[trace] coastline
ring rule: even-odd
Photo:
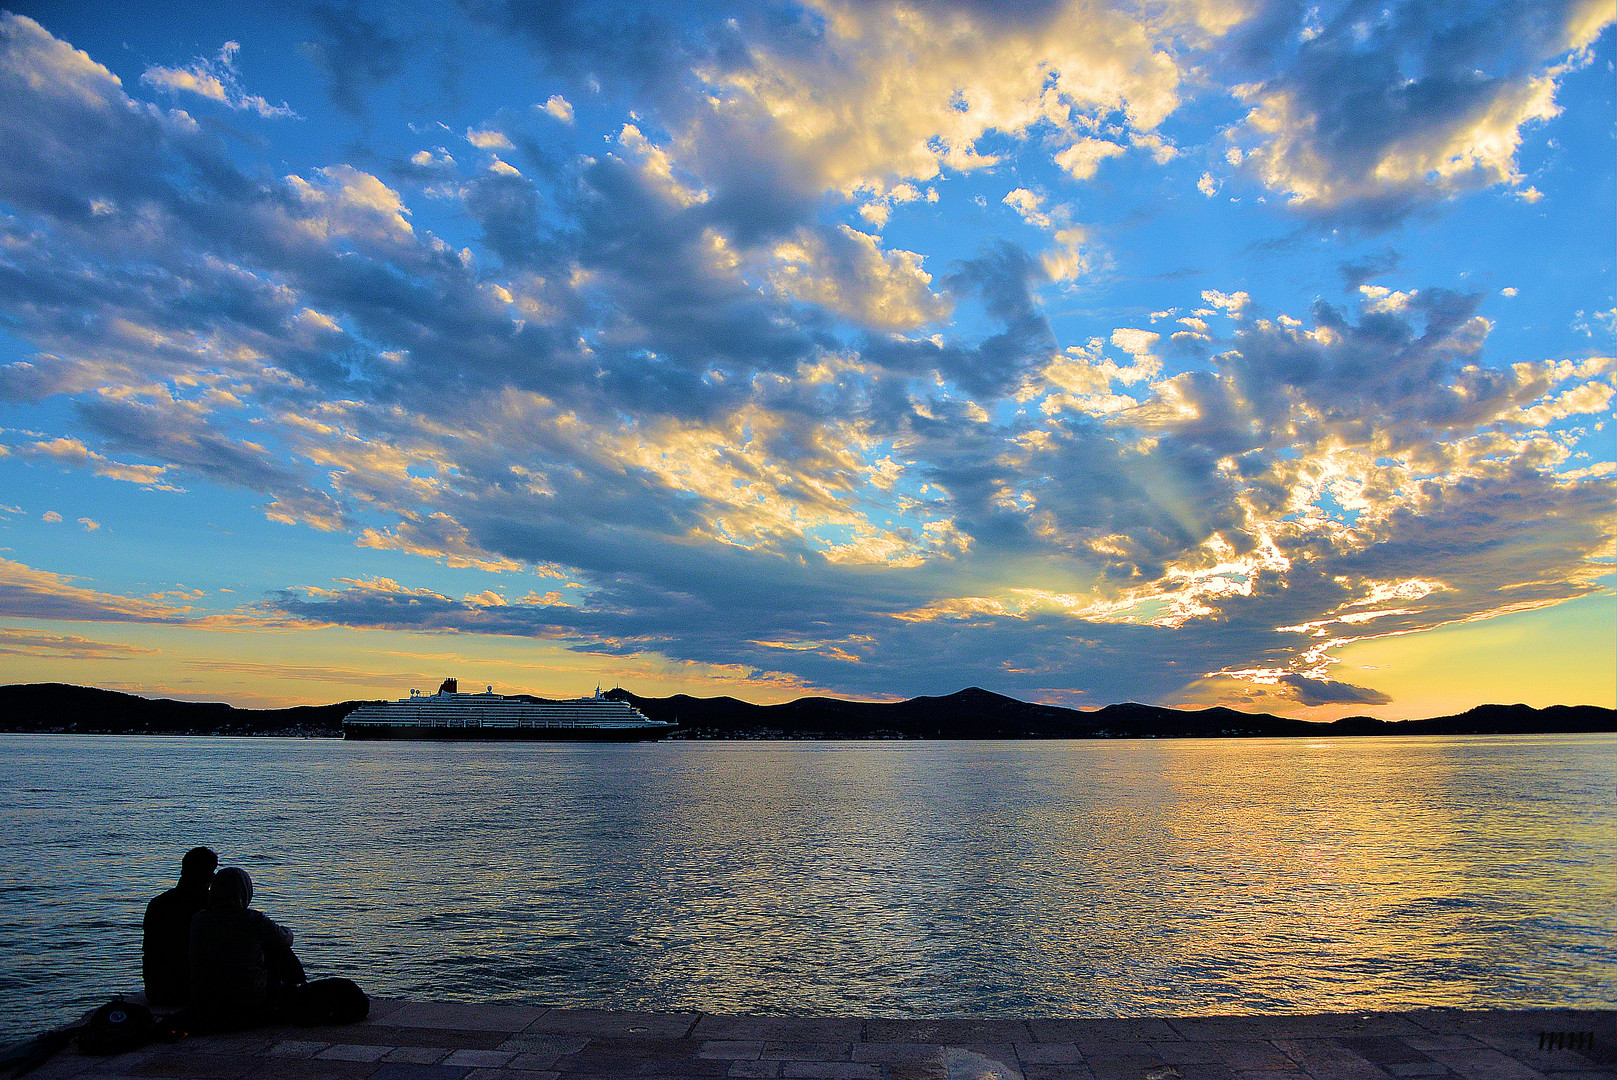
[[[1283,734],[1252,732],[1113,733],[1050,735],[902,735],[887,733],[848,734],[794,733],[776,731],[712,734],[675,732],[653,740],[532,739],[485,737],[464,739],[392,737],[353,739],[338,731],[296,729],[266,730],[177,730],[25,729],[0,727],[0,736],[189,739],[252,739],[437,745],[542,744],[569,743],[607,745],[706,743],[991,743],[1267,741],[1301,741],[1324,738],[1372,741],[1442,738],[1532,738],[1570,736],[1617,736],[1617,723],[1608,728],[1553,727],[1532,731],[1492,730],[1431,732],[1410,731]]]
[[[69,1047],[31,1074],[37,1078],[183,1076],[206,1080],[254,1077],[331,1077],[388,1080],[582,1080],[588,1077],[750,1077],[819,1080],[1388,1080],[1459,1077],[1465,1080],[1608,1080],[1617,1075],[1617,1010],[1474,1010],[1446,1009],[1318,1015],[1249,1015],[1079,1019],[790,1017],[628,1012],[373,999],[370,1018],[358,1024],[321,1028],[268,1028],[153,1045],[111,1058],[88,1057]]]
[[[675,725],[660,737],[668,741],[854,741],[1089,740],[1214,738],[1324,738],[1417,735],[1505,735],[1606,734],[1617,732],[1617,709],[1591,705],[1480,705],[1456,715],[1392,721],[1357,715],[1326,723],[1223,708],[1184,709],[1125,702],[1087,711],[1021,701],[972,687],[947,695],[884,703],[812,697],[774,705],[756,705],[733,698],[647,698],[616,688],[601,696],[633,706],[643,717]],[[279,709],[239,709],[224,703],[153,699],[90,687],[40,683],[0,686],[0,732],[23,734],[259,735],[341,737],[348,714],[373,703],[354,701]],[[515,699],[534,704],[558,704],[552,700],[517,694]]]

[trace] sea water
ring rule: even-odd
[[[1617,736],[1274,739],[1270,740],[573,744],[433,744],[213,737],[0,736],[0,1039],[37,1029],[139,985],[140,921],[146,900],[173,883],[184,850],[203,843],[254,877],[255,906],[291,928],[310,976],[348,975],[376,995],[618,1009],[887,1016],[1096,1016],[1462,1007],[1611,1006],[1617,1001]]]

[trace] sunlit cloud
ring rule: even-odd
[[[1555,94],[1562,78],[1590,60],[1589,46],[1615,18],[1609,5],[1583,0],[1540,10],[1490,4],[1450,10],[1435,18],[1421,4],[1395,4],[1373,20],[1349,5],[1331,12],[1315,32],[1287,42],[1285,33],[1307,16],[1300,9],[1265,26],[1261,44],[1272,52],[1274,67],[1234,91],[1251,107],[1244,120],[1229,132],[1241,167],[1304,210],[1349,213],[1381,226],[1430,201],[1485,187],[1506,186],[1531,203],[1542,197],[1522,170],[1518,159],[1525,129],[1560,115]]]
[[[422,113],[389,135],[371,121],[432,35],[366,7],[345,27],[311,15],[299,54],[327,79],[298,110],[348,127],[316,153],[219,133],[260,109],[239,83],[236,53],[127,74],[22,15],[0,18],[0,301],[9,337],[0,356],[0,467],[62,481],[61,494],[11,496],[4,612],[11,619],[177,623],[223,635],[363,630],[533,643],[765,684],[877,696],[984,686],[1093,700],[1260,700],[1306,710],[1389,705],[1385,692],[1336,677],[1345,647],[1538,610],[1609,589],[1617,473],[1608,442],[1616,389],[1609,296],[1590,286],[1572,300],[1533,296],[1534,267],[1455,267],[1403,256],[1443,214],[1500,214],[1542,187],[1541,213],[1577,197],[1531,141],[1562,121],[1612,19],[1589,4],[1518,20],[1519,50],[1479,39],[1461,80],[1453,42],[1401,4],[1369,23],[1261,6],[1040,4],[1007,17],[975,4],[814,3],[791,22],[748,13],[688,32],[648,14],[642,40],[614,43],[583,6],[544,28],[493,6],[466,33],[519,35],[536,60],[520,97],[459,100],[416,74]],[[121,577],[37,536],[162,563],[131,523],[136,499],[146,518],[253,533],[263,564],[211,584],[205,596]],[[405,672],[333,660],[331,681],[355,685]],[[94,653],[54,625],[30,647]],[[200,95],[239,118],[184,111]],[[1404,222],[1393,246],[1361,234]],[[252,124],[313,139],[316,125]]]
[[[287,104],[273,105],[262,96],[247,93],[242,86],[235,59],[241,47],[237,42],[227,40],[214,58],[199,57],[183,68],[151,66],[141,75],[141,82],[172,94],[191,93],[239,111],[251,111],[264,118],[296,118],[297,114]]]
[[[102,660],[109,659],[123,659],[156,654],[158,650],[124,643],[99,641],[75,635],[64,635],[12,627],[0,626],[0,654],[46,659]]]
[[[542,107],[543,111],[555,119],[570,125],[575,122],[574,108],[565,98],[558,94],[550,97]]]
[[[1148,135],[1177,106],[1180,72],[1174,59],[1155,38],[1164,29],[1111,7],[1077,3],[1052,5],[1029,17],[1005,19],[971,7],[917,8],[901,3],[846,4],[834,0],[814,5],[824,31],[815,38],[796,37],[754,48],[746,67],[710,69],[702,73],[716,89],[716,112],[693,127],[688,135],[697,145],[742,122],[767,123],[781,155],[809,169],[821,187],[879,199],[897,182],[931,180],[944,169],[971,170],[991,166],[999,159],[977,145],[990,130],[1021,134],[1045,124],[1060,134],[1056,160],[1080,180],[1092,177],[1101,159],[1124,151],[1122,145],[1088,135],[1108,113],[1121,112],[1130,131]]]
[[[187,617],[189,609],[143,599],[114,595],[76,585],[70,578],[49,571],[39,570],[12,560],[0,558],[0,615],[11,618],[47,619],[98,622],[179,622]]]

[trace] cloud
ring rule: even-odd
[[[266,118],[297,118],[297,114],[286,104],[272,105],[262,96],[249,94],[243,89],[234,60],[241,46],[233,41],[226,41],[215,58],[198,57],[189,66],[182,68],[148,67],[141,76],[142,83],[170,93],[191,93],[219,103],[238,111],[250,111]]]
[[[87,532],[93,532],[99,530],[101,526],[99,523],[87,517],[81,517],[76,520]]]
[[[1397,269],[1401,259],[1399,254],[1389,246],[1380,252],[1367,255],[1358,260],[1340,263],[1338,267],[1338,274],[1342,277],[1345,290],[1352,293],[1374,278],[1388,274]]]
[[[1008,193],[1001,201],[1006,205],[1012,206],[1027,223],[1040,228],[1048,228],[1051,223],[1050,217],[1041,210],[1042,198],[1035,193],[1023,188],[1017,188]]]
[[[246,675],[268,682],[273,681],[303,684],[320,683],[334,683],[346,686],[365,686],[396,694],[399,687],[413,683],[423,685],[433,683],[437,677],[414,671],[389,670],[379,671],[330,666],[315,666],[269,663],[225,657],[191,657],[186,660],[186,667],[207,671]]]
[[[936,187],[928,186],[924,188],[907,182],[902,182],[877,193],[863,193],[863,203],[859,208],[860,215],[875,228],[882,229],[891,218],[895,206],[916,202],[937,203],[939,196]]]
[[[771,265],[764,271],[776,289],[796,300],[814,303],[867,326],[885,330],[912,329],[948,314],[947,301],[930,291],[932,277],[921,268],[921,256],[910,251],[882,251],[877,238],[844,225],[833,231],[802,230],[791,240],[777,245],[771,253]]]
[[[401,73],[414,35],[397,35],[382,21],[367,17],[355,3],[339,7],[317,3],[308,10],[320,37],[303,45],[303,52],[325,73],[328,95],[337,107],[350,115],[363,116],[366,111],[365,98],[372,90]]]
[[[504,32],[515,32],[528,42],[546,72],[571,78],[599,92],[602,86],[652,92],[678,82],[696,58],[707,53],[681,35],[679,25],[706,22],[712,8],[692,0],[673,0],[653,6],[629,6],[585,0],[571,0],[567,3],[534,3],[529,0],[489,0],[466,8],[468,14]]]
[[[25,456],[50,458],[64,463],[91,470],[97,475],[116,480],[138,484],[149,489],[179,492],[185,490],[166,481],[165,474],[170,466],[134,464],[114,461],[99,453],[89,450],[81,440],[62,437],[50,440],[41,440],[18,447],[16,451]]]
[[[275,496],[266,512],[273,520],[296,521],[329,530],[347,526],[346,512],[335,498],[311,486],[291,464],[284,462],[263,445],[216,430],[204,411],[186,407],[184,402],[158,400],[142,403],[99,397],[82,401],[78,410],[82,422],[110,445],[165,461],[165,467],[188,472],[214,481]]]
[[[715,113],[694,116],[685,137],[698,156],[739,122],[764,127],[777,154],[818,189],[879,198],[896,182],[931,180],[944,169],[968,171],[992,165],[997,158],[977,146],[990,131],[1018,136],[1047,130],[1056,161],[1080,180],[1092,177],[1101,159],[1124,152],[1123,145],[1090,134],[1103,118],[1120,115],[1129,130],[1145,137],[1179,104],[1178,64],[1156,37],[1166,29],[1111,7],[1081,3],[1049,4],[1015,18],[969,6],[947,5],[918,8],[898,3],[850,4],[830,0],[813,6],[816,19],[770,37],[760,34],[743,46],[746,61],[697,68],[714,89]]]
[[[1245,290],[1227,294],[1217,290],[1204,290],[1201,294],[1202,300],[1211,307],[1224,311],[1232,317],[1239,318],[1251,302],[1250,296]]]
[[[792,26],[717,28],[705,47],[653,13],[570,8],[533,32],[556,66],[587,82],[595,32],[656,32],[712,100],[655,70],[590,102],[645,89],[656,107],[582,154],[543,142],[571,136],[529,109],[467,128],[503,155],[458,163],[433,128],[419,150],[373,172],[342,161],[284,176],[245,166],[181,111],[131,99],[111,72],[20,16],[1,21],[0,312],[32,352],[0,369],[0,394],[44,406],[52,431],[7,436],[17,467],[59,464],[150,487],[212,485],[253,494],[271,520],[308,526],[400,562],[392,580],[287,578],[262,607],[229,618],[557,639],[578,650],[648,657],[859,693],[942,692],[972,681],[1023,693],[1083,685],[1098,699],[1177,699],[1214,677],[1314,704],[1370,703],[1378,691],[1331,680],[1331,654],[1351,639],[1422,631],[1591,593],[1611,545],[1612,476],[1585,461],[1588,423],[1611,403],[1610,369],[1596,357],[1500,363],[1481,295],[1373,282],[1397,257],[1371,256],[1340,268],[1347,299],[1288,313],[1261,283],[1192,289],[1117,313],[1047,315],[1046,300],[1104,258],[1066,200],[1028,181],[1005,197],[1047,250],[991,238],[939,263],[851,223],[926,213],[937,178],[981,168],[1008,140],[1053,157],[1089,138],[1142,149],[1183,90],[1161,24],[1054,3],[995,21],[980,7],[817,6]],[[100,593],[66,578],[7,563],[23,617],[184,620],[188,609]],[[413,579],[411,557],[484,578],[451,597],[430,567]],[[1151,307],[1181,339],[1139,327]]]
[[[1078,180],[1092,180],[1104,159],[1126,153],[1126,147],[1103,139],[1081,138],[1054,156],[1055,163]]]
[[[861,358],[893,376],[935,375],[939,380],[957,385],[968,398],[997,397],[1008,393],[1054,349],[1054,335],[1032,290],[1047,278],[1042,265],[1017,246],[1004,242],[990,245],[952,268],[944,284],[955,299],[974,298],[999,330],[972,344],[943,338],[913,339],[891,335],[866,341]],[[946,394],[935,401],[938,410],[974,414],[973,406]],[[926,420],[940,417],[929,404]]]
[[[18,562],[0,558],[0,615],[11,618],[48,619],[73,621],[177,623],[185,621],[189,610],[141,599],[118,596],[73,585],[70,578],[48,571],[39,570]]]
[[[1051,281],[1072,282],[1087,275],[1095,265],[1096,259],[1088,232],[1077,225],[1055,230],[1053,236],[1056,246],[1040,256],[1040,264]]]
[[[1373,18],[1355,4],[1327,13],[1319,26],[1303,26],[1317,11],[1277,5],[1232,36],[1226,55],[1254,70],[1255,78],[1236,89],[1250,107],[1244,121],[1230,132],[1247,170],[1302,211],[1348,216],[1371,227],[1384,227],[1431,201],[1501,184],[1536,199],[1516,159],[1525,126],[1557,116],[1556,94],[1561,78],[1590,57],[1587,48],[1613,19],[1610,6],[1595,0],[1567,0],[1547,6],[1502,2],[1441,9],[1410,2],[1393,4]]]
[[[413,167],[431,173],[447,173],[452,171],[456,164],[455,159],[442,147],[437,147],[431,150],[425,149],[418,151],[409,158],[409,162]]]
[[[98,641],[74,635],[55,634],[13,627],[0,627],[0,654],[22,656],[44,659],[97,660],[128,658],[155,654],[157,650],[130,644]]]
[[[1111,343],[1137,359],[1151,355],[1151,351],[1161,339],[1161,335],[1155,332],[1129,328],[1118,328],[1111,333]]]
[[[1153,383],[1144,402],[1106,416],[1114,431],[1055,422],[1019,437],[1021,461],[1005,462],[1009,433],[911,434],[907,452],[929,462],[923,474],[948,491],[954,526],[973,542],[956,557],[969,578],[1009,552],[1061,550],[1104,571],[1092,590],[1063,597],[1022,586],[997,594],[926,600],[925,559],[888,597],[849,592],[833,565],[812,563],[805,577],[776,562],[771,543],[711,564],[700,548],[667,563],[634,542],[568,548],[563,558],[586,585],[575,602],[490,605],[385,582],[289,594],[275,603],[283,615],[347,625],[560,637],[588,650],[649,650],[688,660],[787,671],[811,682],[875,691],[905,678],[901,658],[922,653],[946,660],[952,677],[1006,679],[998,658],[1014,654],[1021,677],[1170,696],[1188,684],[1175,665],[1267,687],[1305,704],[1378,703],[1385,695],[1329,679],[1330,651],[1365,636],[1411,632],[1586,594],[1600,570],[1590,559],[1611,543],[1595,507],[1613,495],[1610,478],[1553,479],[1550,441],[1488,433],[1524,402],[1553,396],[1555,384],[1598,377],[1599,368],[1535,367],[1486,378],[1469,364],[1477,348],[1469,300],[1422,292],[1396,315],[1367,312],[1357,324],[1322,306],[1311,329],[1254,320],[1223,355],[1224,382],[1167,378],[1086,355],[1049,368],[1050,385],[1093,393],[1112,383]],[[560,554],[559,534],[544,527],[516,532],[484,521],[469,530],[508,554]],[[1422,389],[1378,429],[1362,421],[1379,410],[1390,385]],[[1135,646],[1157,659],[1123,677],[1101,669]],[[732,602],[755,588],[775,601],[760,607]],[[715,500],[726,479],[708,493],[681,479],[681,489]],[[1290,351],[1287,378],[1273,362],[1278,351]],[[1151,341],[1123,335],[1148,360]],[[1456,385],[1474,405],[1456,411]],[[1208,663],[1234,654],[1245,664]]]
[[[491,129],[468,129],[466,133],[466,140],[479,149],[491,150],[500,149],[513,149],[514,145],[508,136],[499,130]]]
[[[357,541],[359,546],[385,550],[402,551],[440,561],[449,566],[459,568],[473,567],[490,572],[504,572],[522,569],[524,564],[518,560],[492,556],[472,542],[469,530],[446,513],[440,511],[425,515],[406,513],[392,530],[368,528],[362,531]]]
[[[1606,337],[1617,337],[1617,307],[1602,311],[1598,310],[1588,313],[1581,309],[1575,312],[1572,328],[1590,338],[1594,337],[1597,329]]]
[[[1072,224],[1070,207],[1061,204],[1045,213],[1042,196],[1026,189],[1016,188],[1007,194],[1001,201],[1016,210],[1025,222],[1038,228],[1050,230],[1055,247],[1041,255],[1040,262],[1049,280],[1070,283],[1087,274],[1095,264],[1097,257],[1088,233],[1083,227]]]
[[[287,178],[292,194],[301,202],[304,213],[299,225],[321,240],[340,238],[380,253],[408,242],[413,236],[413,228],[407,219],[410,213],[397,192],[372,175],[344,164],[317,169],[313,182],[294,175]]]
[[[572,126],[575,122],[574,108],[565,98],[557,94],[550,97],[541,108],[544,112],[563,123]]]
[[[0,15],[0,39],[5,45],[0,71],[8,81],[21,80],[33,93],[39,93],[54,101],[79,101],[94,104],[100,101],[109,90],[122,84],[108,69],[92,60],[87,53],[57,39],[32,19],[6,12]]]

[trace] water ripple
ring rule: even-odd
[[[1121,1015],[1464,1006],[1608,1006],[1617,998],[1617,815],[1610,798],[1617,739],[1604,737],[1018,743],[666,744],[651,746],[449,746],[264,739],[157,739],[0,736],[0,821],[8,837],[0,880],[0,1036],[9,1036],[138,985],[139,922],[145,901],[172,880],[181,851],[205,842],[254,875],[258,907],[292,926],[311,973],[351,975],[375,993],[588,1007],[881,1015]]]

